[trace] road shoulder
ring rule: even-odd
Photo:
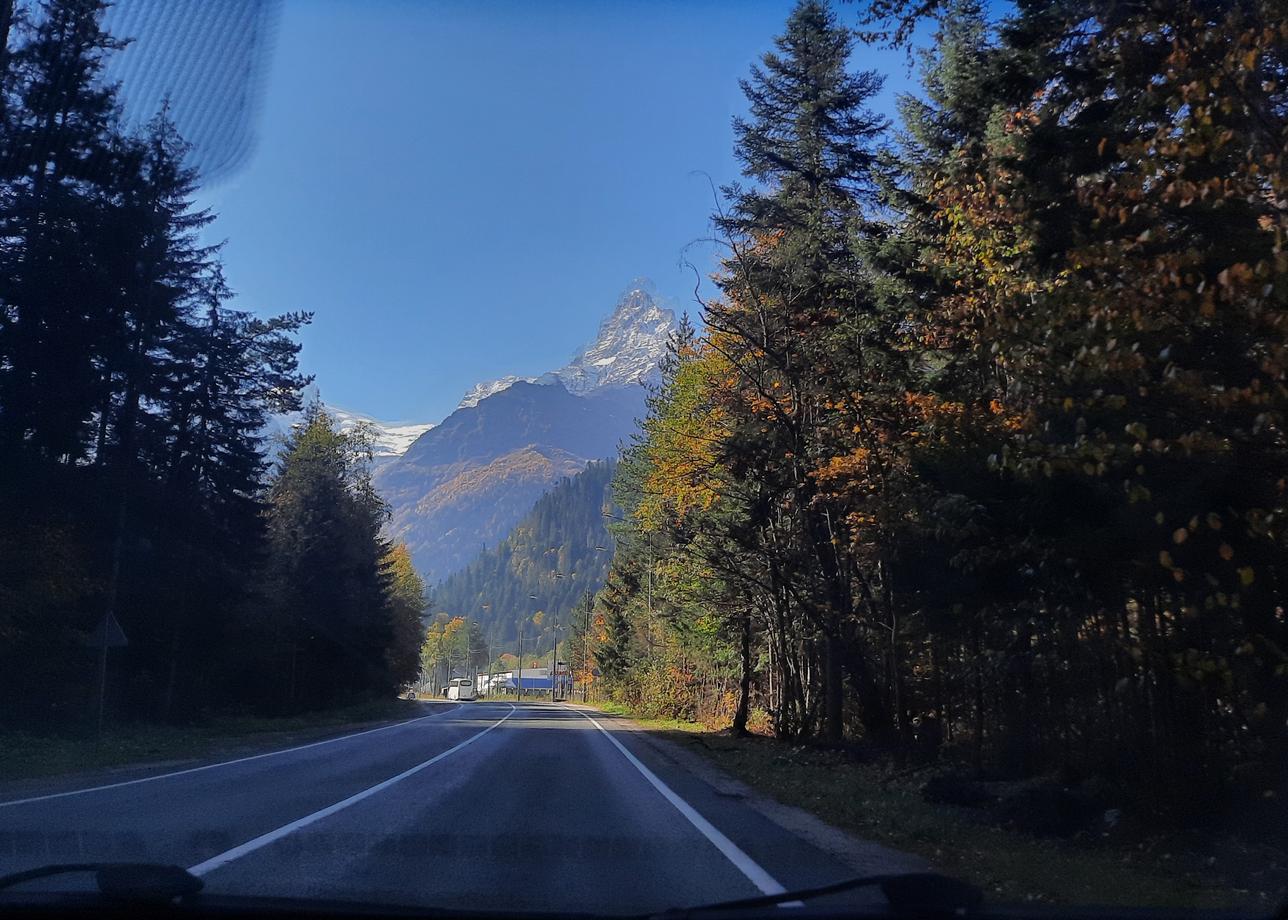
[[[728,774],[700,754],[662,737],[655,732],[626,717],[574,703],[565,704],[588,714],[615,732],[623,732],[664,760],[703,782],[722,798],[736,799],[785,831],[806,841],[858,875],[906,871],[928,871],[931,867],[924,858],[858,837],[830,824],[802,808],[784,804]]]
[[[921,791],[928,771],[900,769],[878,758],[857,759],[843,752],[756,736],[740,739],[700,725],[673,722],[641,723],[591,707],[597,719],[664,756],[730,795],[748,795],[747,802],[776,824],[813,843],[858,872],[887,853],[921,859],[943,873],[978,884],[990,901],[1005,904],[1036,903],[1194,909],[1263,909],[1276,903],[1284,872],[1281,850],[1266,841],[1254,843],[1228,835],[1215,836],[1194,847],[1183,832],[1113,836],[1090,832],[1070,839],[1036,836],[997,822],[989,812],[927,801]]]

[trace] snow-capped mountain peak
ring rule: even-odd
[[[651,281],[641,278],[632,282],[620,297],[612,313],[601,322],[595,339],[577,353],[567,365],[539,377],[510,376],[478,384],[465,395],[457,408],[476,406],[480,401],[521,381],[531,383],[552,383],[557,381],[574,394],[583,395],[599,387],[643,383],[651,379],[665,354],[668,341],[676,326],[675,312],[661,303]]]
[[[666,353],[667,343],[677,324],[674,311],[660,304],[652,283],[646,279],[637,279],[622,294],[612,313],[601,323],[595,340],[579,352],[568,365],[553,373],[571,393],[582,394],[601,386],[647,382]]]
[[[669,338],[677,326],[675,313],[658,296],[651,281],[641,278],[632,282],[619,298],[612,312],[601,322],[595,339],[578,352],[567,365],[538,377],[511,375],[477,384],[461,400],[458,408],[474,407],[483,400],[520,382],[536,384],[560,384],[572,394],[581,396],[602,387],[635,385],[652,381],[665,354]],[[347,432],[364,425],[372,438],[374,459],[377,467],[402,456],[416,440],[437,424],[422,422],[386,422],[329,404],[324,407],[335,418],[338,429]],[[270,418],[264,434],[280,440],[300,418],[299,412]],[[307,388],[303,395],[305,404],[319,398],[316,385]]]
[[[333,406],[327,406],[327,412],[336,419],[337,427],[340,431],[349,432],[363,425],[372,439],[373,455],[377,460],[401,456],[414,441],[427,431],[435,427],[435,423],[383,422],[370,417]]]

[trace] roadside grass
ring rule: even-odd
[[[659,736],[702,756],[727,773],[780,803],[798,807],[859,837],[922,856],[940,872],[976,883],[993,903],[1252,909],[1271,913],[1288,895],[1288,865],[1282,852],[1233,840],[1214,840],[1206,852],[1188,850],[1177,837],[1136,835],[1132,840],[1080,837],[1069,840],[1040,838],[991,824],[978,810],[924,802],[920,792],[928,773],[907,774],[889,763],[857,761],[843,752],[789,744],[758,735],[739,739],[700,724],[631,719]],[[631,717],[625,708],[614,704],[591,704],[610,714]],[[1207,853],[1221,851],[1219,863]],[[1225,873],[1213,865],[1236,870]]]
[[[184,726],[132,723],[107,726],[100,740],[83,728],[52,729],[48,732],[0,731],[0,780],[41,778],[119,766],[199,759],[227,753],[244,753],[248,748],[267,749],[333,733],[337,729],[413,717],[417,711],[416,703],[408,700],[381,700],[336,709],[279,718],[244,716],[219,716],[199,724]]]
[[[624,705],[614,702],[592,702],[585,704],[600,710],[606,714],[628,718],[633,722],[652,731],[663,732],[692,733],[706,733],[711,730],[701,723],[672,719],[653,719],[643,718],[633,715]]]

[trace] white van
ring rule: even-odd
[[[450,685],[447,689],[447,698],[450,700],[458,700],[462,701],[475,700],[477,696],[473,682],[467,678],[458,678],[452,680]]]

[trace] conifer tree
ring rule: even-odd
[[[615,566],[603,591],[597,596],[595,620],[598,634],[593,653],[596,665],[608,682],[618,681],[627,676],[636,658],[633,626],[628,611],[628,604],[639,587],[637,574],[629,569]]]
[[[802,609],[825,638],[826,733],[839,739],[843,722],[843,666],[863,691],[862,716],[873,732],[887,731],[892,716],[866,666],[863,636],[853,627],[858,609],[852,579],[852,543],[843,508],[829,507],[817,474],[844,445],[835,443],[835,432],[860,430],[874,442],[875,424],[856,401],[828,391],[827,382],[861,376],[867,388],[874,384],[879,320],[852,243],[856,233],[874,233],[866,206],[875,202],[878,187],[876,142],[886,122],[867,108],[882,81],[874,71],[850,73],[851,35],[818,0],[801,0],[789,18],[783,34],[742,86],[749,103],[749,119],[735,119],[736,153],[753,187],[726,189],[733,207],[716,218],[733,247],[721,280],[724,300],[709,305],[704,317],[715,349],[728,360],[746,395],[724,408],[743,419],[725,448],[730,472],[736,477],[757,479],[772,497],[762,507],[790,509],[796,537],[790,544],[793,560],[783,570],[806,572],[797,590]]]
[[[90,420],[103,404],[105,386],[99,370],[106,349],[120,344],[121,310],[107,264],[119,256],[112,218],[133,175],[131,152],[115,130],[116,88],[102,80],[105,57],[125,44],[101,29],[102,0],[47,0],[12,57],[14,96],[0,150],[0,178],[6,190],[0,205],[0,300],[0,450],[9,464],[26,455],[49,462],[77,461],[88,453]]]
[[[318,403],[306,407],[304,418],[287,443],[269,491],[268,532],[270,549],[269,588],[275,606],[274,627],[279,637],[282,670],[286,675],[285,706],[297,709],[305,699],[338,702],[397,687],[388,656],[394,637],[388,613],[389,574],[383,561],[390,549],[380,532],[387,510],[370,485],[369,447],[336,430],[334,421]]]

